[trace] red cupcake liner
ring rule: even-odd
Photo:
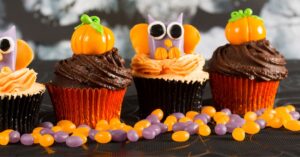
[[[228,108],[234,113],[243,114],[249,111],[255,111],[262,108],[271,108],[273,107],[276,94],[279,85],[279,81],[258,81],[240,77],[227,76],[215,73],[210,73],[210,82],[212,93],[213,98],[217,108]]]
[[[113,118],[120,118],[121,108],[123,100],[126,90],[126,88],[119,90],[111,90],[103,88],[98,89],[86,88],[69,88],[59,87],[54,85],[48,84],[47,86],[56,115],[56,120],[69,120],[76,124],[76,125],[85,124],[95,127],[98,120],[109,120]]]

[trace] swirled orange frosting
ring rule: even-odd
[[[24,68],[16,71],[12,71],[11,69],[7,67],[3,67],[1,70],[0,75],[0,93],[10,93],[21,92],[31,88],[34,83],[36,82],[37,74],[32,69]]]
[[[131,66],[134,71],[139,73],[152,75],[169,74],[183,75],[184,76],[189,74],[193,71],[194,71],[201,63],[203,67],[204,61],[199,55],[188,54],[190,55],[185,55],[177,59],[157,60],[150,59],[148,56],[141,54],[136,54],[132,60],[132,62]]]

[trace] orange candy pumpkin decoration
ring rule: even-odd
[[[78,26],[76,27],[71,39],[71,47],[73,51],[74,54],[88,54],[93,55],[98,54],[102,54],[112,49],[114,45],[114,36],[112,31],[108,28],[100,24],[100,20],[97,16],[93,16],[89,17],[88,15],[84,14],[80,18],[82,23]]]
[[[265,28],[263,20],[259,17],[254,15],[252,15],[252,10],[248,8],[243,11],[241,10],[232,12],[231,14],[231,18],[228,22],[225,29],[225,34],[227,39],[231,44],[236,45],[237,45],[251,41],[256,41],[264,39],[266,36],[266,28]]]

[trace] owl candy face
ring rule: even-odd
[[[0,69],[2,69],[4,67],[8,67],[13,70],[15,70],[16,60],[16,30],[14,26],[12,26],[5,32],[0,33]]]
[[[181,56],[184,51],[183,48],[184,40],[183,42],[184,30],[182,23],[183,18],[183,14],[180,14],[177,19],[176,21],[165,23],[155,20],[149,15],[148,16],[148,24],[149,22],[148,29],[148,34],[150,53],[150,58],[154,58],[155,51],[159,48],[163,48],[167,50],[168,51],[173,47],[174,47],[178,48],[181,53],[182,51]]]

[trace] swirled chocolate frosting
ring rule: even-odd
[[[118,55],[118,51],[115,47],[112,50],[103,54],[99,55],[73,55],[72,57],[58,62],[56,66],[55,71],[56,76],[52,83],[55,85],[66,87],[97,88],[106,88],[114,90],[125,88],[131,84],[132,78],[130,69],[125,68],[125,61]]]
[[[237,76],[244,77],[251,79],[262,80],[266,81],[273,80],[281,80],[287,77],[288,72],[285,66],[286,62],[283,56],[275,49],[271,47],[268,40],[262,40],[258,41],[245,43],[241,45],[233,45],[227,44],[216,49],[206,68],[207,71],[212,72],[233,76]]]

